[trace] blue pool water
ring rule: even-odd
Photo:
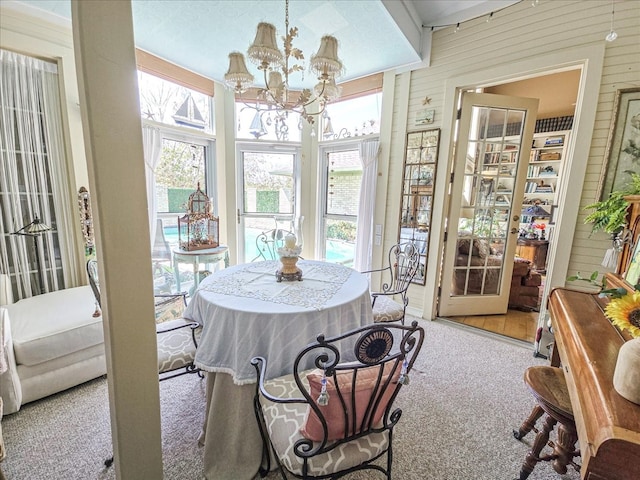
[[[336,240],[328,239],[326,247],[326,261],[336,263],[340,263],[349,266],[353,265],[355,244]],[[256,245],[256,238],[262,231],[255,229],[247,229],[245,237],[245,249],[247,262],[259,255]],[[177,227],[165,227],[164,232],[165,238],[172,248],[178,245],[178,231]]]

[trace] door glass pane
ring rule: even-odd
[[[264,246],[256,245],[256,240],[261,233],[270,231],[276,228],[293,232],[293,222],[296,210],[295,199],[296,184],[294,176],[296,154],[292,152],[282,153],[274,153],[259,151],[245,151],[241,153],[242,163],[242,205],[241,209],[242,225],[241,240],[242,244],[241,261],[248,262],[265,259],[258,250]]]
[[[243,152],[243,213],[276,214],[292,214],[294,210],[294,154],[288,153]]]
[[[525,112],[498,108],[474,107],[467,152],[457,236],[457,249],[453,276],[453,296],[478,295],[500,295],[500,283],[503,273],[503,252],[508,233],[509,218],[513,213],[513,194]]]

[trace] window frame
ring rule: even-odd
[[[216,141],[215,137],[204,132],[172,126],[148,120],[142,124],[152,125],[160,130],[161,138],[161,142],[167,140],[197,145],[205,148],[205,156],[204,160],[205,168],[205,185],[200,187],[209,197],[213,202],[212,215],[219,216],[219,209],[218,192],[216,188],[217,184],[217,170]],[[176,212],[166,212],[156,211],[156,219],[171,219],[176,221],[180,213]],[[192,189],[195,191],[197,186],[195,184]],[[157,195],[156,191],[153,195]]]
[[[329,183],[329,154],[337,152],[342,152],[355,150],[360,158],[360,145],[361,141],[378,135],[370,135],[368,136],[355,137],[344,140],[325,141],[319,145],[318,162],[320,186],[319,191],[319,199],[317,213],[317,229],[315,254],[316,258],[326,261],[326,232],[327,220],[341,220],[353,222],[357,225],[357,215],[347,215],[333,214],[329,213],[327,204]],[[360,199],[358,197],[358,208]]]

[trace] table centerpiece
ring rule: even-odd
[[[279,283],[283,280],[288,281],[296,280],[301,281],[302,279],[302,270],[296,265],[302,249],[302,246],[297,244],[297,237],[291,233],[285,236],[284,246],[278,248],[277,252],[280,258],[281,266],[276,272],[276,278]]]

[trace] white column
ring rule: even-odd
[[[143,152],[131,8],[130,1],[95,0],[91,2],[72,0],[72,24],[84,135],[99,263],[113,443],[117,479],[162,479],[162,461],[159,390],[151,260]]]

